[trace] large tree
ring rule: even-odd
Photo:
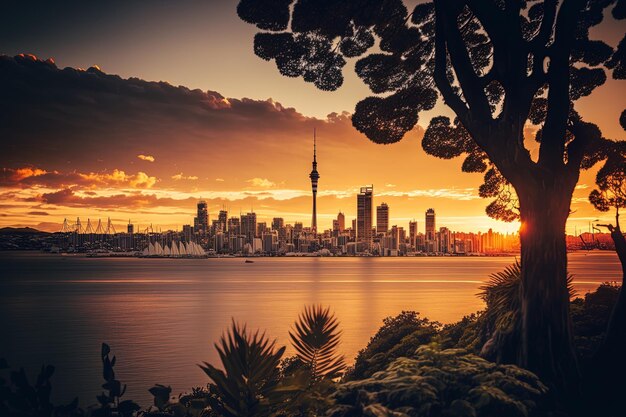
[[[479,194],[496,199],[486,208],[489,215],[505,220],[521,219],[522,317],[518,350],[514,353],[517,363],[540,374],[546,381],[560,388],[577,372],[571,341],[566,266],[565,228],[572,196],[581,168],[588,168],[608,154],[599,128],[582,120],[574,108],[575,100],[588,95],[605,81],[609,69],[614,78],[625,78],[626,40],[622,40],[617,50],[600,40],[590,40],[589,30],[602,22],[604,10],[611,10],[615,19],[625,18],[626,0],[560,0],[532,1],[508,0],[438,0],[419,4],[410,12],[401,0],[241,0],[238,6],[239,17],[262,30],[254,37],[254,51],[261,59],[274,60],[281,75],[299,77],[325,91],[341,87],[346,58],[358,58],[354,69],[375,95],[358,102],[352,120],[355,127],[373,141],[384,145],[398,141],[417,124],[420,111],[433,109],[439,98],[457,115],[453,120],[443,116],[432,118],[422,141],[425,152],[444,159],[465,155],[462,171],[486,173]],[[524,132],[528,125],[535,125],[539,158],[532,159]]]

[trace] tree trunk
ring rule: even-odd
[[[611,230],[611,235],[615,245],[615,248],[622,266],[622,285],[615,305],[612,311],[610,319],[607,328],[607,332],[604,343],[606,350],[611,353],[623,352],[626,348],[626,293],[624,290],[624,282],[626,278],[626,239],[622,233],[618,223],[615,228]]]
[[[618,226],[611,230],[611,235],[615,244],[615,248],[622,266],[622,286],[608,322],[605,338],[585,372],[585,390],[589,397],[587,409],[593,411],[599,415],[616,416],[623,414],[623,393],[626,388],[626,358],[623,353],[626,349],[626,293],[624,289],[624,285],[626,278],[626,239],[620,229],[618,222]]]
[[[518,191],[522,226],[520,230],[521,250],[521,342],[518,347],[517,360],[519,365],[534,372],[563,400],[578,391],[578,368],[572,341],[571,322],[569,311],[569,294],[567,286],[567,257],[565,237],[565,224],[568,216],[573,187],[558,183],[547,189],[544,182],[543,186],[530,185]]]

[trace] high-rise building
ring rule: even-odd
[[[433,253],[439,251],[437,240],[435,216],[435,211],[430,207],[425,214],[425,251],[429,253]]]
[[[345,215],[341,212],[339,212],[337,216],[338,230],[339,232],[343,232],[345,229]]]
[[[357,242],[364,243],[368,248],[372,241],[372,237],[373,193],[373,185],[371,186],[361,187],[358,195],[357,196],[357,217],[356,224]]]
[[[274,230],[278,230],[284,227],[284,219],[280,217],[276,217],[272,219],[271,229]]]
[[[425,212],[425,237],[427,241],[435,241],[436,226],[435,217],[435,213],[434,209],[430,208]]]
[[[208,216],[208,209],[207,204],[204,200],[200,200],[197,204],[197,215],[194,221],[194,228],[195,232],[201,235],[204,235],[208,233],[208,227],[209,223]]]
[[[256,236],[256,230],[257,226],[256,221],[256,213],[252,212],[241,216],[241,234],[245,236],[245,243],[253,244]]]
[[[227,226],[228,222],[227,220],[228,216],[228,212],[225,210],[220,210],[218,217],[219,226],[220,226],[222,232],[226,232],[227,230]]]
[[[314,152],[312,166],[312,170],[309,176],[311,180],[313,204],[312,209],[312,217],[311,230],[313,233],[317,233],[317,222],[316,203],[316,199],[318,183],[320,176],[317,170],[316,151],[316,132],[314,128]]]
[[[129,222],[127,226],[127,233],[129,234],[133,234],[134,232],[134,226],[129,219]]]
[[[236,217],[232,217],[228,219],[228,233],[232,235],[240,235],[241,233],[240,220],[241,219]]]
[[[410,246],[414,248],[415,250],[416,246],[417,228],[417,222],[415,221],[410,221],[409,224],[409,234]]]
[[[384,234],[388,232],[389,228],[389,208],[387,204],[383,202],[381,205],[377,206],[376,213],[377,222],[376,225],[376,234]]]

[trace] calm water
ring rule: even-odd
[[[264,329],[281,344],[288,344],[288,331],[304,304],[320,303],[331,306],[342,323],[343,341],[341,348],[348,359],[353,358],[380,326],[384,317],[406,310],[415,310],[432,319],[448,323],[482,308],[482,302],[475,295],[489,274],[500,270],[514,261],[511,257],[484,258],[261,258],[248,265],[241,259],[98,259],[70,256],[0,252],[0,357],[6,357],[12,367],[25,366],[33,375],[42,363],[52,363],[58,368],[53,380],[53,397],[66,401],[78,394],[82,406],[95,403],[95,397],[101,390],[100,342],[107,341],[118,358],[117,373],[122,382],[128,384],[128,396],[146,406],[152,401],[147,389],[155,383],[170,384],[176,394],[207,383],[207,378],[196,365],[202,361],[219,362],[213,345],[233,318],[253,328]],[[619,262],[614,253],[571,253],[569,260],[577,291],[582,295],[604,281],[621,281]]]

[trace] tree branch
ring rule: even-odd
[[[555,41],[549,49],[550,65],[548,72],[549,89],[548,94],[548,110],[544,126],[538,161],[540,165],[553,171],[563,166],[563,158],[566,136],[566,126],[569,115],[570,105],[569,89],[570,85],[569,68],[569,59],[576,30],[576,21],[580,11],[585,3],[585,0],[565,1],[559,10],[555,30]]]

